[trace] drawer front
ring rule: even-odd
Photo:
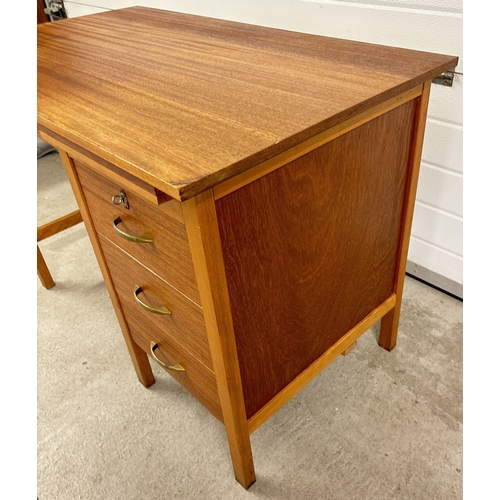
[[[128,318],[126,311],[125,314],[131,334],[136,343],[151,356],[151,340],[159,345],[153,354],[164,363],[171,365],[181,365],[186,371],[180,372],[166,370],[173,378],[189,392],[217,418],[221,421],[223,420],[214,373],[208,369],[178,344],[165,337],[157,327],[150,324],[142,323],[134,316]]]
[[[135,318],[139,324],[155,327],[159,339],[177,342],[203,364],[213,371],[213,367],[207,338],[202,309],[190,300],[176,291],[165,282],[108,240],[101,238],[101,243],[116,291],[128,320]]]
[[[118,195],[122,189],[120,185],[102,176],[79,162],[74,163],[97,232],[107,238],[160,276],[172,286],[199,304],[200,302],[186,230],[184,224],[165,213],[162,209],[144,200],[130,191],[126,192],[129,208],[123,203],[116,205],[111,202],[113,196]],[[146,236],[153,241],[147,243],[127,240],[127,235],[134,237]],[[175,199],[167,203],[178,203]]]

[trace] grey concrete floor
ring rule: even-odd
[[[152,366],[157,382],[147,390],[137,380],[84,226],[80,224],[39,244],[57,285],[49,291],[37,284],[38,363],[37,374],[38,435],[37,439],[38,493],[39,500],[152,500],[197,498],[231,500],[261,498],[282,500],[303,499],[381,500],[396,499],[447,500],[462,499],[462,302],[410,278],[406,279],[397,348],[389,353],[377,346],[378,324],[359,339],[357,347],[346,356],[338,358],[251,436],[257,481],[247,492],[234,479],[223,426],[156,364]],[[38,160],[38,225],[77,208],[57,152]]]

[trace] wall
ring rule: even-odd
[[[138,5],[201,15],[302,32],[396,46],[460,56],[460,61],[452,88],[432,85],[430,106],[409,253],[408,272],[458,296],[463,297],[463,209],[462,205],[463,173],[462,148],[463,54],[462,47],[463,27],[462,0],[214,0],[210,1],[188,0],[93,0],[91,6],[77,0],[64,2],[69,18],[107,10]]]

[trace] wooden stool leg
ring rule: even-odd
[[[55,282],[53,280],[49,270],[37,244],[37,270],[38,276],[43,286],[47,289],[49,289],[55,286]]]

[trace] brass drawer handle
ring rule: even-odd
[[[179,372],[183,372],[187,371],[179,364],[173,365],[168,365],[160,360],[161,359],[158,359],[154,353],[155,350],[159,348],[158,344],[151,340],[150,345],[150,351],[153,358],[159,365],[168,370]]]
[[[114,215],[112,222],[114,231],[122,238],[128,241],[139,243],[151,243],[154,241],[150,237],[145,234],[138,236],[134,236],[124,232],[124,231],[120,230],[117,226],[121,222],[121,217]]]
[[[142,292],[142,288],[140,286],[136,285],[135,284],[134,292],[134,296],[135,300],[142,308],[151,313],[158,314],[166,315],[170,315],[172,314],[170,310],[165,306],[163,306],[159,308],[154,308],[146,304],[139,299],[138,294]]]

